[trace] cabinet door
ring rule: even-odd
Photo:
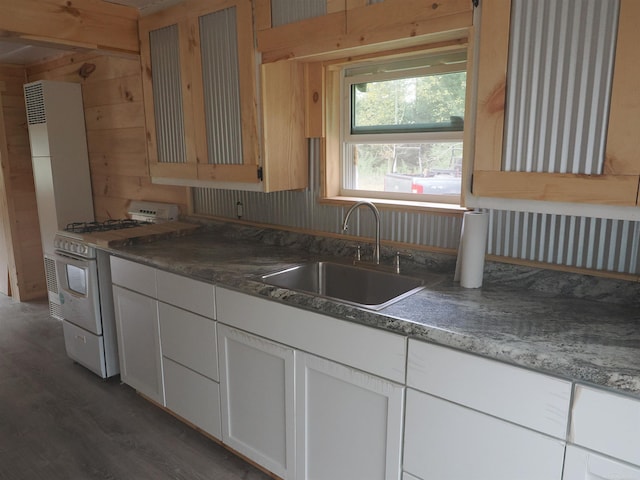
[[[637,152],[640,146],[640,92],[633,81],[640,73],[637,55],[640,32],[635,22],[640,14],[640,3],[635,0],[620,0],[618,15],[616,2],[596,2],[592,15],[584,16],[584,9],[564,9],[563,1],[485,0],[482,5],[478,59],[478,105],[475,133],[473,193],[479,196],[624,205],[636,205],[640,168]],[[509,51],[521,45],[527,53]],[[514,28],[510,22],[523,20]],[[525,10],[533,20],[528,22]],[[511,28],[515,33],[510,40]],[[565,35],[570,30],[575,34]]]
[[[264,183],[264,190],[268,192],[289,189],[302,189],[308,186],[308,143],[305,137],[305,110],[303,89],[304,85],[304,69],[303,64],[293,61],[264,64],[261,67],[262,112]]]
[[[199,48],[199,54],[194,57],[193,71],[194,75],[193,91],[195,105],[202,106],[195,109],[196,143],[198,162],[198,178],[202,180],[241,183],[259,185],[258,173],[259,151],[258,147],[256,69],[253,33],[252,2],[237,0],[219,1],[195,2],[197,16],[192,19],[192,29],[196,34],[195,43]]]
[[[161,405],[165,405],[157,304],[157,300],[114,285],[113,290],[116,324],[122,381]]]
[[[140,34],[150,173],[153,177],[174,179],[178,183],[198,185],[196,181],[229,182],[259,186],[258,170],[259,154],[257,111],[256,66],[253,36],[253,22],[251,2],[239,0],[190,0],[140,19]]]
[[[294,350],[223,325],[218,325],[218,343],[219,353],[221,400],[223,423],[222,430],[223,442],[263,467],[284,479],[295,479],[294,410]]]
[[[182,4],[157,14],[141,18],[139,26],[143,72],[143,90],[147,133],[146,137],[150,173],[152,177],[188,178],[195,179],[197,175],[192,90],[190,86],[192,82],[192,71],[189,65],[197,52],[188,46],[193,45],[195,32],[190,30],[185,8]]]
[[[403,400],[404,387],[360,371],[311,355],[298,352],[296,356],[296,433],[297,472],[299,479],[316,480],[346,478],[354,479],[359,478],[370,480],[400,479]]]
[[[466,479],[481,480],[561,480],[564,452],[564,442],[408,388],[406,407],[404,452],[404,470],[423,479],[454,480]]]
[[[572,446],[568,446],[566,454],[563,477],[564,480],[640,480],[640,468],[635,468],[598,455],[594,453]]]

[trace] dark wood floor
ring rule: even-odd
[[[174,479],[255,480],[269,478],[213,442],[140,397],[129,387],[120,383],[118,377],[105,382],[87,370],[68,359],[64,350],[61,323],[48,317],[48,306],[43,302],[19,304],[0,294],[0,480],[35,480],[146,479],[155,480]]]

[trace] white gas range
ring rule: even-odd
[[[120,373],[109,261],[109,254],[90,243],[86,238],[93,238],[101,232],[131,228],[155,222],[176,220],[178,211],[177,206],[150,202],[132,202],[128,212],[131,218],[101,222],[81,222],[69,224],[64,231],[58,232],[54,239],[54,256],[57,275],[58,291],[66,350],[69,357],[103,378],[108,378]]]

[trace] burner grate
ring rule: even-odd
[[[67,232],[76,233],[84,233],[101,232],[113,230],[117,230],[135,227],[149,223],[131,219],[110,219],[103,222],[74,222],[67,225],[64,230]]]

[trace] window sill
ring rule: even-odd
[[[399,211],[408,211],[461,217],[468,209],[459,205],[418,201],[413,201],[395,200],[366,197],[358,197],[332,196],[319,199],[319,204],[339,206],[349,205],[359,201],[370,201],[375,204],[378,208]]]

